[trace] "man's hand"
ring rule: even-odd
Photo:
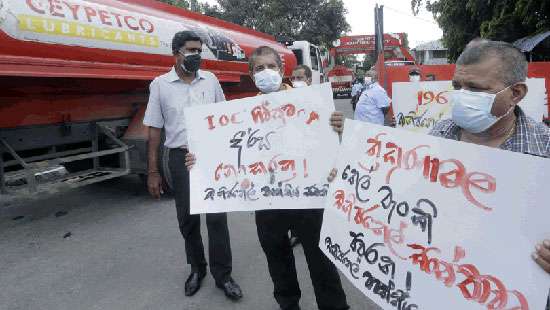
[[[536,250],[532,255],[534,260],[538,263],[540,267],[548,273],[550,274],[550,240],[549,239],[545,240],[536,246]]]
[[[335,131],[339,134],[341,134],[343,133],[344,123],[344,116],[342,112],[338,111],[334,111],[331,116],[330,119],[330,124],[334,130]]]
[[[148,186],[149,193],[156,199],[160,199],[160,196],[165,193],[164,192],[162,186],[162,178],[159,172],[153,172],[148,174],[147,184]]]
[[[194,154],[192,153],[187,153],[185,157],[185,165],[187,168],[189,172],[193,167],[196,162],[196,158]]]

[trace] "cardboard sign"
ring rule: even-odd
[[[399,82],[393,83],[393,100],[392,104],[396,120],[396,127],[401,128],[420,133],[429,133],[438,120],[451,118],[452,106],[449,99],[449,91],[453,89],[451,81],[433,81],[431,82]],[[526,97],[518,104],[528,116],[538,121],[542,121],[545,109],[547,108],[545,80],[540,78],[527,79],[528,92]]]
[[[191,213],[203,213],[258,210],[263,209],[291,209],[324,208],[324,201],[328,188],[327,177],[332,167],[338,148],[338,136],[329,125],[329,118],[334,110],[334,106],[330,84],[326,83],[319,85],[279,92],[221,103],[195,106],[185,109],[185,120],[188,125],[189,150],[196,155],[197,161],[190,174],[191,198]]]
[[[319,246],[355,286],[384,309],[544,309],[550,284],[550,276],[531,259],[536,245],[550,236],[550,211],[547,200],[550,184],[547,180],[550,163],[548,159],[448,140],[411,132],[354,121],[346,120],[342,145],[337,161],[338,175],[329,190]]]

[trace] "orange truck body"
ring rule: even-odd
[[[0,190],[6,192],[5,181],[8,174],[37,161],[52,160],[63,163],[75,159],[76,149],[100,150],[104,142],[91,140],[95,130],[90,125],[101,124],[109,128],[113,137],[125,142],[129,153],[131,172],[142,173],[146,172],[146,156],[147,128],[141,125],[149,91],[148,86],[152,79],[170,70],[174,63],[171,47],[172,36],[180,30],[192,30],[199,34],[204,43],[202,69],[211,71],[217,76],[228,99],[240,98],[256,94],[257,90],[249,76],[248,57],[255,48],[263,45],[273,47],[282,57],[286,76],[290,75],[292,68],[296,66],[296,58],[290,50],[275,41],[275,37],[234,24],[150,0],[0,0],[0,106]],[[98,166],[98,160],[94,158],[94,166]],[[64,156],[71,154],[70,158],[55,157]]]

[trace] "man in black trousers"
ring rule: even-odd
[[[192,296],[200,289],[201,283],[206,274],[206,262],[200,228],[200,215],[190,215],[190,196],[189,173],[184,164],[187,152],[186,125],[184,119],[184,107],[225,101],[224,95],[218,79],[211,72],[199,70],[201,61],[202,41],[196,33],[189,31],[175,33],[172,44],[175,65],[169,72],[154,79],[150,86],[150,95],[143,123],[149,127],[148,156],[148,187],[152,197],[159,198],[162,193],[162,180],[158,168],[158,154],[161,138],[161,129],[164,128],[166,137],[164,145],[170,149],[169,167],[173,182],[176,208],[180,231],[184,237],[187,261],[191,266],[191,273],[185,283],[185,296]],[[234,301],[242,297],[241,289],[231,276],[232,266],[232,259],[226,213],[206,214],[206,220],[208,231],[210,270],[218,287],[223,290],[226,296]]]
[[[299,301],[301,297],[301,291],[298,283],[294,256],[288,235],[289,230],[295,234],[301,241],[312,281],[319,310],[345,310],[349,309],[337,269],[319,248],[319,241],[324,209],[305,209],[303,210],[266,210],[256,211],[256,224],[259,240],[267,259],[269,272],[274,285],[274,297],[282,310],[300,310]],[[249,57],[249,71],[257,87],[263,94],[291,89],[289,85],[282,83],[283,67],[281,58],[275,50],[265,45],[255,50]],[[186,157],[186,165],[190,170],[196,162],[194,154],[190,153]]]

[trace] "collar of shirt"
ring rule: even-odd
[[[515,133],[500,146],[501,149],[543,157],[550,157],[550,129],[545,125],[530,118],[524,113],[520,107],[516,106],[515,110],[516,118],[516,128]],[[448,139],[459,140],[461,128],[448,118],[447,120],[439,121],[432,130],[430,134],[435,136],[439,136]]]
[[[170,82],[175,82],[180,80],[180,78],[177,73],[175,69],[175,67],[172,67],[170,71],[168,73],[166,77],[166,79]],[[201,70],[198,70],[196,73],[196,77],[193,81],[192,83],[193,83],[199,80],[205,79],[204,75],[203,75]]]
[[[284,83],[282,83],[282,87],[283,89],[278,90],[281,91],[293,89],[293,87],[288,84]],[[259,92],[258,91],[257,96],[261,95],[265,95],[261,92]]]

